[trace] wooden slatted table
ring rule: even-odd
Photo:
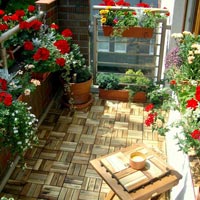
[[[116,195],[123,200],[140,200],[155,199],[163,193],[166,192],[176,185],[182,177],[179,173],[169,166],[155,154],[156,153],[142,144],[136,144],[112,153],[90,161],[91,164],[97,172],[102,178],[109,186],[111,190],[106,197],[105,200],[111,200]],[[136,151],[142,152],[147,156],[147,160],[145,168],[141,170],[135,170],[130,167],[128,163],[130,154]]]

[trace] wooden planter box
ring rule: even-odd
[[[41,85],[39,86],[37,86],[36,90],[28,96],[22,95],[17,99],[27,103],[28,103],[28,105],[32,107],[32,108],[31,112],[36,115],[37,118],[41,118],[40,117],[43,113],[47,107],[51,100],[53,96],[54,96],[58,86],[56,83],[55,77],[54,74],[46,73],[43,74],[45,75],[40,75],[40,77],[37,77],[40,79]]]
[[[129,100],[129,91],[127,90],[109,90],[101,89],[100,87],[99,92],[99,97],[102,99],[111,100],[115,100],[119,101],[128,102]],[[147,93],[140,91],[142,92],[137,92],[132,98],[131,102],[145,103],[147,99],[146,94]]]
[[[122,34],[122,37],[126,37],[141,38],[152,38],[153,36],[153,30],[155,29],[151,28],[135,27],[129,27],[129,28],[125,30]],[[111,26],[104,26],[106,25],[102,26],[103,30],[104,36],[111,36],[113,32],[113,27]]]

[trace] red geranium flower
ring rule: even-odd
[[[12,105],[12,95],[6,92],[0,92],[0,102],[3,102],[5,106],[9,106]]]
[[[158,113],[149,113],[147,119],[145,121],[145,125],[147,126],[151,126],[149,125],[153,124],[155,118],[157,114]]]
[[[192,99],[188,100],[187,103],[186,107],[189,108],[196,109],[198,105],[197,99],[196,101],[193,97]]]
[[[29,13],[30,12],[34,12],[36,9],[36,7],[32,5],[29,5],[28,8]]]
[[[136,11],[134,11],[133,10],[132,15],[137,15]]]
[[[65,65],[66,60],[63,58],[57,58],[56,60],[56,64],[57,64],[62,67]]]
[[[17,10],[16,9],[15,14],[20,17],[25,16],[25,14],[24,10]]]
[[[9,18],[11,21],[18,21],[19,20],[19,16],[16,14],[11,15]]]
[[[33,54],[33,59],[37,61],[42,60],[44,61],[48,59],[50,55],[50,54],[49,50],[43,47],[41,47],[41,49],[40,47],[34,55]]]
[[[2,90],[7,90],[7,81],[4,79],[0,78],[0,85]]]
[[[36,19],[36,20],[31,21],[30,24],[30,28],[31,28],[37,31],[38,30],[39,30],[42,24],[42,22]]]
[[[7,22],[8,20],[9,22],[10,17],[7,15],[5,15],[2,17],[3,21]]]
[[[22,29],[29,29],[30,27],[30,23],[25,21],[23,21],[19,23],[19,28]]]
[[[0,24],[0,31],[3,31],[8,30],[8,25],[6,24]]]
[[[4,10],[1,10],[0,8],[0,15],[4,15],[5,14]]]
[[[66,40],[57,40],[54,44],[60,51],[62,54],[69,53],[70,49],[70,46]]]
[[[175,85],[176,84],[176,80],[171,80],[170,83],[171,85]]]
[[[118,0],[120,1],[116,2],[116,5],[121,6],[130,6],[130,3],[126,2],[123,0]]]
[[[150,7],[150,5],[146,3],[140,3],[136,4],[137,7],[141,7],[148,8]]]
[[[32,42],[30,41],[25,41],[24,44],[24,49],[30,51],[32,51],[34,48],[34,46]]]
[[[200,140],[200,130],[194,130],[191,134],[192,138]]]
[[[153,104],[149,104],[145,107],[145,111],[147,111],[148,112],[154,108],[154,105]]]
[[[103,0],[103,3],[99,4],[101,5],[114,6],[115,6],[115,2],[112,0]]]
[[[197,86],[196,89],[195,96],[196,100],[200,101],[200,86]]]
[[[71,30],[70,29],[66,29],[62,31],[61,34],[65,37],[72,37],[72,35],[73,35]]]

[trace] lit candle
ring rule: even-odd
[[[132,161],[136,162],[140,162],[144,161],[144,158],[141,156],[134,156],[132,159]]]

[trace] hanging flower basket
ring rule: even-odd
[[[152,38],[153,36],[153,30],[155,29],[151,28],[137,27],[129,27],[129,28],[123,31],[121,35],[123,36],[121,37],[125,37],[142,38]],[[108,26],[104,25],[102,26],[103,30],[104,36],[112,36],[114,28],[112,26]],[[119,28],[119,32],[121,32],[120,30]]]

